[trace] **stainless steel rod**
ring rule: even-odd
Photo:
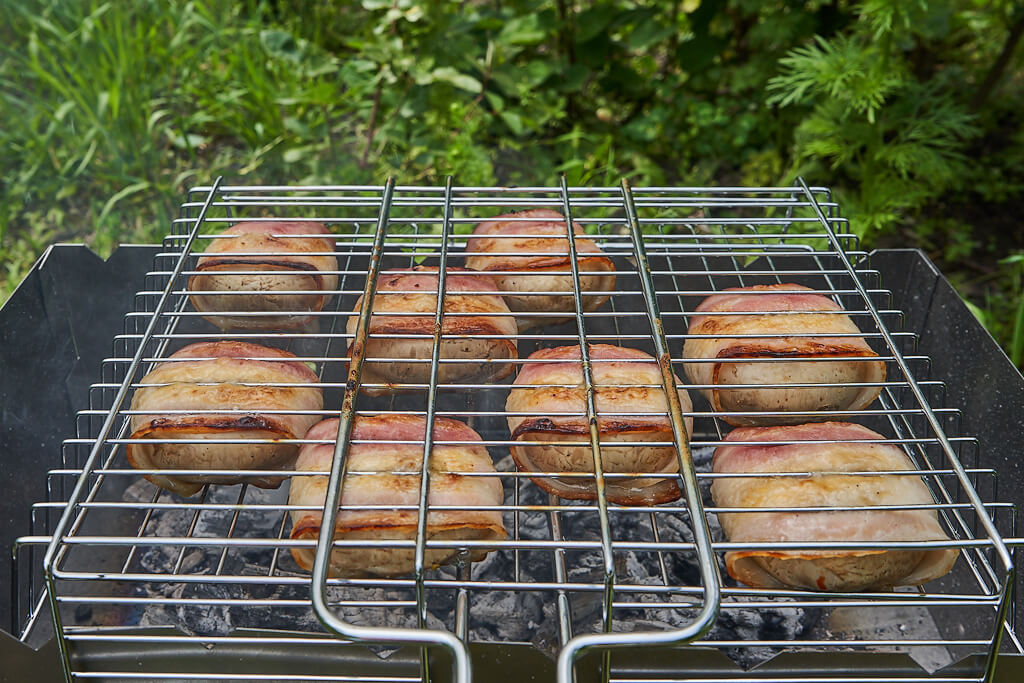
[[[379,216],[374,239],[374,252],[369,265],[356,334],[353,344],[352,359],[345,396],[342,403],[337,437],[313,566],[312,589],[312,601],[315,613],[326,628],[344,637],[362,641],[439,646],[449,651],[453,659],[453,683],[470,683],[469,656],[466,644],[449,632],[424,629],[409,630],[393,628],[358,626],[343,621],[332,611],[327,595],[327,582],[333,545],[333,538],[344,481],[349,444],[355,416],[355,404],[362,372],[365,348],[383,245],[388,225],[391,200],[394,192],[394,180],[389,179],[382,193]]]

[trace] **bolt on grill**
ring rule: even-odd
[[[260,674],[267,680],[425,680],[434,672],[427,649],[448,652],[453,681],[470,681],[470,643],[527,643],[557,658],[558,680],[569,683],[580,655],[596,651],[605,681],[723,679],[698,663],[692,671],[639,667],[617,656],[634,648],[672,645],[719,650],[747,668],[790,649],[828,653],[909,651],[925,668],[940,668],[967,654],[984,654],[936,681],[990,680],[1005,631],[1020,652],[1011,624],[1013,565],[1004,537],[1014,536],[1012,506],[998,501],[995,471],[979,466],[976,440],[960,431],[959,411],[945,403],[944,390],[884,286],[826,188],[630,188],[537,187],[527,188],[455,187],[450,179],[445,186],[229,186],[218,183],[192,189],[145,282],[78,419],[78,435],[64,443],[63,466],[48,473],[49,500],[33,508],[34,536],[20,539],[15,569],[43,561],[46,577],[14,596],[16,631],[26,633],[49,606],[69,679],[258,680],[252,673],[202,669],[137,671],[133,662],[108,662],[106,670],[82,669],[75,652],[101,641],[170,648],[200,641],[210,647],[276,646],[314,649],[345,641],[372,643],[383,658],[402,645],[422,646],[422,658],[368,677],[321,669]],[[731,475],[710,472],[710,453],[731,429],[722,419],[744,414],[711,409],[683,372],[683,345],[697,302],[730,286],[799,283],[840,303],[888,371],[885,380],[857,385],[881,387],[880,399],[863,411],[828,410],[827,416],[869,426],[908,455],[916,469],[878,476],[920,475],[950,541],[737,544],[723,538],[716,515],[740,510],[714,506],[707,491],[712,481]],[[148,484],[124,456],[132,434],[130,400],[148,371],[186,343],[219,340],[250,341],[287,350],[316,369],[325,409],[303,413],[340,420],[324,506],[324,528],[335,528],[356,416],[401,414],[461,420],[480,433],[498,471],[470,475],[500,480],[506,500],[499,506],[428,506],[432,476],[425,457],[417,474],[416,540],[291,539],[290,513],[307,508],[287,503],[287,491],[212,484],[185,499]],[[585,292],[579,283],[590,273],[577,263],[579,235],[567,230],[574,311],[568,322],[518,333],[517,371],[534,349],[579,344],[584,381],[589,435],[578,443],[593,453],[594,473],[519,472],[512,461],[505,403],[510,381],[441,383],[441,358],[445,312],[438,296],[433,334],[370,334],[371,307],[380,278],[415,265],[436,265],[443,293],[450,268],[465,265],[467,236],[481,219],[538,206],[555,209],[584,229],[616,266],[614,290]],[[217,330],[190,306],[189,278],[200,273],[196,262],[222,229],[242,220],[324,223],[332,233],[339,285],[312,323],[295,331]],[[638,348],[661,360],[661,385],[668,400],[668,415],[673,440],[637,444],[675,447],[681,500],[657,505],[611,505],[604,491],[608,483],[644,474],[604,471],[601,455],[613,447],[598,433],[590,343]],[[961,550],[953,574],[918,589],[889,592],[835,593],[753,588],[731,581],[719,568],[725,551],[939,549]],[[415,571],[399,578],[334,578],[328,575],[332,548],[413,550]],[[509,537],[500,541],[428,539],[427,510],[500,511]],[[388,397],[359,393],[363,371],[372,364],[399,361],[429,366],[429,381],[394,384]],[[366,342],[371,338],[431,340],[430,359],[365,357]],[[594,482],[596,501],[568,501],[543,492],[530,479],[539,475]],[[825,667],[744,674],[755,680],[842,680]],[[428,568],[425,553],[441,548],[460,554],[453,567]],[[312,575],[298,567],[289,551],[315,548]],[[912,618],[926,624],[919,632],[877,625]],[[589,296],[610,296],[608,303],[592,312],[583,305]],[[691,391],[695,409],[685,411],[674,388]],[[254,470],[242,474],[300,477],[308,473]],[[853,675],[848,680],[894,680],[892,673]],[[428,430],[417,446],[449,445]],[[237,472],[205,469],[177,472],[195,477]],[[493,550],[482,562],[467,561],[473,549]],[[271,313],[240,310],[229,314],[256,319]],[[127,627],[171,628],[148,634]],[[217,408],[216,414],[252,412]],[[288,443],[330,443],[304,438]]]

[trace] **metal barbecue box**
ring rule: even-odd
[[[341,681],[353,683],[520,680],[648,682],[695,681],[959,682],[1024,680],[1014,564],[1017,505],[1023,502],[1024,380],[934,267],[918,250],[863,250],[826,187],[709,188],[555,187],[364,186],[234,186],[220,182],[191,189],[162,245],[122,247],[105,263],[82,246],[52,246],[0,312],[1,480],[4,544],[11,552],[0,573],[11,589],[0,640],[0,681]],[[699,302],[729,287],[798,284],[842,307],[885,370],[883,379],[860,383],[881,394],[863,410],[808,411],[807,420],[851,421],[872,429],[913,463],[911,471],[860,474],[919,478],[933,502],[877,505],[873,513],[925,509],[938,518],[947,540],[744,543],[727,539],[718,518],[733,511],[713,501],[711,455],[729,435],[732,412],[713,407],[686,373],[685,342]],[[324,408],[299,412],[311,419],[339,418],[336,438],[236,438],[241,445],[326,443],[334,450],[322,505],[290,503],[288,482],[309,474],[282,467],[280,488],[208,483],[188,497],[159,488],[145,478],[161,472],[131,465],[133,401],[147,374],[187,344],[223,340],[249,342],[287,351],[316,374]],[[522,209],[550,208],[571,220],[565,269],[574,311],[551,323],[489,338],[515,341],[518,359],[478,358],[480,364],[511,362],[511,376],[487,381],[443,381],[446,316],[441,297],[432,334],[370,332],[372,303],[385,277],[418,266],[434,266],[441,286],[467,263],[467,238],[482,220]],[[293,512],[321,513],[327,530],[337,521],[355,436],[353,420],[382,414],[458,420],[478,432],[495,469],[472,474],[502,485],[501,504],[436,505],[429,491],[451,472],[432,471],[425,456],[414,475],[416,532],[409,538],[293,537]],[[327,225],[337,284],[295,329],[217,328],[194,304],[201,257],[230,225],[280,221]],[[654,504],[608,501],[607,489],[631,475],[601,466],[611,446],[598,431],[591,344],[633,348],[657,358],[671,439],[639,445],[669,447],[676,453],[678,499]],[[557,346],[578,347],[590,430],[578,445],[592,453],[594,471],[563,475],[594,488],[595,499],[569,500],[549,493],[515,465],[506,402],[513,379],[532,351]],[[849,592],[750,587],[725,572],[725,553],[789,553],[829,548],[860,552],[956,550],[952,572],[923,586]],[[444,538],[426,534],[427,515],[454,509],[501,515],[505,538]],[[386,576],[339,576],[330,570],[333,552],[405,552],[413,571]],[[615,266],[613,288],[585,289],[584,242],[593,242]],[[420,363],[428,380],[383,385],[367,379],[367,368],[382,362]],[[367,358],[370,339],[425,339],[429,357]],[[413,444],[425,454],[446,441],[429,430]],[[215,478],[220,470],[182,469],[188,477]],[[253,321],[270,314],[242,306],[237,315]],[[299,565],[293,550],[313,557],[311,572]],[[677,389],[688,391],[693,410],[679,402]],[[445,555],[452,560],[435,568],[427,558]],[[246,409],[219,406],[216,412],[246,414]],[[746,362],[788,362],[784,356]]]

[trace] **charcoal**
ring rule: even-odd
[[[555,593],[529,590],[470,590],[469,639],[479,642],[528,642],[554,658],[560,646],[559,619]],[[238,629],[272,629],[294,631],[323,631],[312,610],[271,605],[204,605],[149,604],[139,617],[139,626],[170,625],[192,635],[224,636]],[[154,574],[178,571],[193,576],[222,574],[265,577],[274,557],[273,549],[240,547],[224,550],[216,545],[179,547],[152,545],[141,548],[135,569]],[[246,510],[236,516],[232,510],[205,510],[197,514],[179,510],[155,510],[145,531],[148,536],[183,536],[223,538],[234,520],[233,538],[273,538],[279,534],[282,512]],[[781,599],[778,606],[755,609],[723,609],[707,640],[797,640],[818,618],[818,611],[786,607]],[[251,582],[134,583],[134,594],[153,598],[233,600],[308,600],[309,583]],[[409,588],[330,586],[329,598],[341,603],[334,611],[342,620],[357,626],[417,628],[416,609],[404,607],[369,608],[345,603],[415,600],[415,592]],[[565,552],[567,581],[599,588],[568,592],[573,634],[602,631],[604,622],[604,558],[599,550]],[[614,554],[614,572],[618,582],[636,585],[662,586],[667,578],[672,585],[700,586],[700,572],[694,552],[664,552],[665,576],[655,554],[629,551]],[[474,582],[517,580],[523,584],[556,580],[553,552],[520,550],[520,575],[513,577],[514,552],[497,550],[469,568]],[[612,631],[625,632],[684,628],[695,619],[698,609],[685,601],[674,607],[616,609],[611,626]],[[427,590],[426,628],[454,629],[457,588]],[[596,514],[571,510],[586,503],[567,503],[571,508],[560,516],[564,539],[599,542],[601,536]],[[619,513],[612,509],[611,528],[615,541],[652,540],[651,514]],[[658,514],[660,540],[669,543],[693,543],[688,516]],[[550,514],[532,512],[519,515],[519,536],[526,541],[551,539]],[[746,668],[777,654],[775,647],[726,648],[727,655]],[[287,489],[263,490],[249,487],[244,494],[244,503],[274,505],[287,500]],[[547,505],[549,496],[528,479],[519,482],[519,505]],[[230,504],[240,502],[240,486],[211,486],[204,502]],[[277,571],[285,576],[309,576],[295,565],[288,552],[277,553]],[[154,488],[145,482],[131,486],[124,496],[130,500],[152,500]],[[636,602],[666,602],[665,593],[619,593],[615,597]],[[457,580],[460,567],[448,566],[429,572],[427,578]],[[693,453],[697,470],[710,470],[710,448]],[[514,471],[510,455],[496,461],[498,471]],[[714,539],[721,540],[722,532],[712,514],[708,521]],[[395,652],[393,647],[371,648],[382,658]],[[506,485],[506,505],[514,504],[514,486]],[[511,535],[514,519],[510,511],[504,519]],[[701,485],[705,504],[711,504],[708,486]],[[720,565],[726,585],[733,585]]]

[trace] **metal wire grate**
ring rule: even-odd
[[[24,625],[33,623],[48,598],[71,679],[135,677],[201,680],[427,680],[433,658],[386,661],[364,677],[311,657],[308,672],[290,663],[279,671],[180,669],[155,661],[140,675],[132,658],[86,669],[79,655],[98,643],[150,648],[186,648],[198,641],[214,649],[276,646],[315,651],[344,640],[437,647],[449,653],[454,680],[469,681],[469,643],[527,644],[557,656],[558,679],[569,683],[577,658],[595,649],[603,676],[618,681],[732,679],[839,680],[828,664],[745,671],[700,660],[707,647],[746,667],[784,651],[842,653],[907,652],[937,668],[978,652],[985,656],[936,680],[982,680],[991,676],[1009,603],[1012,564],[1002,537],[1012,535],[1012,508],[997,501],[994,471],[978,466],[976,441],[960,432],[958,410],[944,404],[944,392],[882,284],[825,188],[706,188],[454,187],[365,186],[311,187],[214,185],[192,189],[153,266],[78,420],[78,436],[65,442],[62,467],[49,472],[50,501],[32,510],[39,536],[23,539],[25,547],[46,542],[46,580],[15,600]],[[572,321],[518,334],[518,366],[537,348],[582,344],[588,402],[585,418],[595,417],[587,343],[618,344],[664,358],[663,386],[682,376],[688,321],[700,300],[729,286],[798,283],[840,302],[888,369],[879,401],[862,411],[829,411],[829,415],[866,425],[906,452],[931,491],[949,542],[825,544],[846,549],[956,547],[962,552],[952,575],[909,592],[831,593],[750,588],[723,577],[718,565],[725,551],[756,547],[723,540],[707,488],[720,475],[708,471],[709,450],[722,444],[729,427],[688,382],[695,409],[684,415],[674,391],[667,391],[674,441],[679,458],[681,501],[653,506],[608,504],[604,482],[634,475],[602,471],[574,476],[593,479],[600,494],[593,502],[569,502],[544,493],[511,463],[505,404],[510,382],[445,384],[438,381],[440,324],[434,332],[429,382],[398,385],[405,393],[377,398],[353,391],[368,360],[347,348],[361,348],[378,277],[420,264],[445,267],[465,265],[466,236],[482,218],[531,207],[553,207],[581,225],[616,265],[615,287],[603,308],[585,312],[579,278],[588,274],[570,260],[576,311]],[[325,506],[325,529],[336,515],[354,416],[398,413],[463,420],[481,434],[497,468],[504,491],[505,542],[424,540],[429,477],[422,478],[416,541],[334,541],[335,547],[411,547],[416,551],[417,572],[401,579],[327,578],[331,539],[292,541],[286,492],[213,484],[186,500],[147,483],[125,460],[131,395],[154,364],[188,343],[224,339],[249,341],[287,349],[316,368],[326,398],[320,416],[342,418]],[[218,331],[190,306],[187,285],[202,252],[221,230],[239,220],[320,221],[332,230],[340,284],[312,325],[289,332]],[[422,567],[426,548],[494,548],[487,560],[433,570]],[[925,622],[923,630],[840,628],[838,617],[857,614],[861,625],[911,618]],[[661,669],[635,648],[685,644]],[[294,564],[290,549],[317,547],[313,578]],[[603,444],[595,427],[585,441],[599,463]],[[777,550],[814,549],[822,543],[756,545]],[[881,677],[919,679],[922,670],[909,667]],[[682,418],[695,419],[688,444]],[[345,331],[352,316],[361,321],[354,335]],[[760,625],[753,634],[741,624],[753,618]]]

